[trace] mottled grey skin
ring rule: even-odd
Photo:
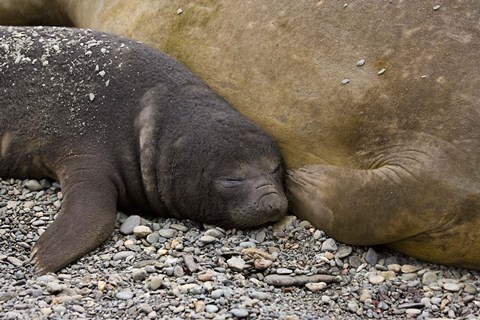
[[[51,28],[12,28],[0,27],[0,177],[35,178],[48,177],[60,180],[64,197],[61,211],[53,223],[39,239],[34,248],[35,265],[40,273],[58,270],[92,250],[109,237],[113,229],[117,207],[127,211],[133,210],[193,219],[226,227],[250,227],[276,220],[286,212],[287,203],[282,184],[284,173],[281,156],[276,144],[268,135],[229,106],[223,99],[171,58],[143,44],[113,35],[75,29]]]

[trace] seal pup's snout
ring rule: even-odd
[[[215,194],[219,196],[218,203],[223,203],[223,218],[220,224],[225,227],[246,228],[250,228],[267,224],[281,219],[287,213],[288,202],[282,182],[282,172],[276,172],[272,174],[251,175],[233,174],[228,175],[216,180],[216,190]]]
[[[257,202],[258,204],[256,212],[261,216],[265,217],[266,222],[273,222],[278,220],[286,214],[288,205],[288,202],[284,192],[273,184],[268,184],[256,188],[259,193],[259,198]]]

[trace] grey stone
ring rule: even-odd
[[[173,275],[178,278],[184,276],[184,271],[182,267],[178,265],[176,266],[175,266],[173,271]]]
[[[212,243],[218,240],[216,239],[218,238],[209,235],[206,235],[202,236],[199,240],[202,242],[207,244]]]
[[[172,224],[171,223],[170,228],[177,230],[177,231],[186,232],[188,231],[188,229],[185,225],[181,224]]]
[[[348,308],[350,312],[355,313],[356,313],[356,312],[359,308],[359,306],[357,302],[355,301],[349,301],[347,305]]]
[[[327,286],[328,285],[324,282],[314,282],[310,283],[307,283],[306,282],[305,287],[312,292],[318,292],[325,289]]]
[[[258,291],[253,291],[255,292],[251,292],[249,295],[252,299],[265,300],[270,300],[272,299],[272,295],[269,293]]]
[[[243,318],[248,317],[249,313],[248,310],[241,308],[243,309],[237,308],[233,308],[235,309],[231,309],[230,311],[234,317],[241,318]]]
[[[210,295],[212,299],[218,299],[224,295],[224,290],[220,289],[215,289],[217,290],[212,291]]]
[[[157,290],[162,286],[163,280],[163,276],[152,276],[149,281],[148,286],[149,289],[152,290]]]
[[[122,224],[120,228],[120,232],[123,234],[128,235],[133,234],[134,230],[134,228],[140,225],[141,223],[141,217],[137,215],[131,215],[133,216],[129,216]]]
[[[210,229],[205,232],[204,235],[205,236],[210,236],[219,239],[224,237],[225,235],[225,233],[215,228],[214,229]]]
[[[196,271],[197,270],[197,266],[195,263],[194,257],[190,254],[186,254],[183,256],[184,262],[189,272],[192,273]]]
[[[370,247],[365,255],[365,259],[371,266],[375,266],[377,264],[378,260],[378,255],[376,251],[371,247]]]
[[[296,276],[291,276],[283,275],[271,274],[264,277],[264,282],[268,284],[276,287],[297,286],[303,286],[307,283],[311,282],[312,283],[321,282],[330,283],[340,281],[337,277],[330,275],[316,275],[308,276],[304,275]]]
[[[129,300],[133,298],[134,294],[132,292],[128,291],[121,291],[116,294],[116,298],[120,300]]]
[[[158,229],[158,234],[162,237],[169,239],[175,237],[178,231],[177,231],[173,229],[160,229],[159,231]]]
[[[11,292],[0,292],[0,301],[1,301],[5,302],[14,298],[15,296],[16,298],[16,294],[15,294]]]
[[[86,311],[85,308],[81,307],[83,306],[77,305],[72,305],[72,307],[71,307],[74,312],[83,313],[87,312]]]
[[[25,184],[25,186],[28,190],[33,191],[39,191],[43,189],[43,186],[36,180],[28,180]]]
[[[216,313],[219,309],[216,305],[210,304],[209,304],[205,306],[205,311],[208,313]]]
[[[459,291],[460,290],[460,286],[456,283],[448,283],[448,282],[443,284],[443,288],[448,291],[455,292]]]
[[[413,308],[409,309],[406,309],[405,314],[406,312],[407,316],[411,316],[409,317],[415,316],[421,314],[421,310]]]
[[[340,259],[346,258],[347,257],[352,253],[353,249],[352,247],[348,246],[341,246],[336,253],[335,256],[336,257]]]
[[[142,238],[140,237],[145,237],[153,232],[152,231],[148,226],[139,225],[141,226],[136,226],[133,231],[134,235],[137,237]]]
[[[132,272],[132,279],[135,281],[141,281],[145,280],[147,276],[147,272],[145,270],[141,269],[133,269]]]
[[[23,262],[19,259],[15,257],[11,256],[8,256],[6,260],[11,264],[15,266],[16,267],[21,267],[23,264]]]
[[[121,252],[117,252],[114,256],[113,254],[112,260],[114,260],[114,261],[126,259],[128,257],[136,255],[134,251],[119,251]]]
[[[65,289],[65,286],[55,281],[53,281],[48,283],[46,289],[48,293],[53,294],[57,294],[61,292]]]
[[[382,301],[380,301],[377,306],[377,308],[381,309],[382,310],[388,310],[390,308],[388,304],[386,302]]]
[[[286,268],[278,268],[276,271],[277,274],[284,275],[288,275],[293,273],[293,270]]]
[[[323,252],[327,251],[332,252],[336,251],[337,249],[337,245],[334,239],[330,238],[328,238],[322,243],[321,250]]]
[[[38,283],[39,282],[44,283],[48,283],[53,281],[57,279],[57,277],[52,275],[46,274],[48,275],[44,275],[40,276],[36,279]]]
[[[422,284],[424,285],[428,285],[437,281],[438,279],[437,275],[435,272],[427,271],[429,272],[425,272],[422,277]]]
[[[160,238],[159,234],[157,232],[153,232],[153,233],[147,235],[146,239],[148,243],[153,244],[155,244],[159,242],[159,238]]]
[[[153,308],[147,303],[142,303],[138,305],[138,309],[142,312],[146,314],[148,314],[153,311]]]
[[[228,258],[227,263],[228,267],[234,271],[240,272],[244,270],[246,266],[246,264],[244,260],[242,258],[238,257],[233,257],[229,259]]]
[[[20,315],[22,314],[17,312],[11,311],[9,311],[5,313],[5,318],[6,320],[15,319],[23,319],[22,315]]]
[[[261,231],[257,232],[255,236],[255,240],[256,240],[260,243],[264,242],[266,238],[266,233],[264,231]]]

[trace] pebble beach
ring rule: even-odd
[[[286,319],[480,319],[480,274],[476,271],[430,264],[397,253],[382,247],[356,247],[339,243],[307,222],[288,216],[274,225],[251,230],[225,230],[191,221],[148,217],[118,213],[116,229],[108,241],[91,253],[55,274],[36,275],[30,260],[31,248],[61,208],[62,194],[58,182],[28,180],[0,179],[0,319]]]

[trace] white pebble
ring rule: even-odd
[[[359,67],[364,65],[366,61],[364,60],[366,59],[361,59],[356,62],[356,66],[357,66]]]

